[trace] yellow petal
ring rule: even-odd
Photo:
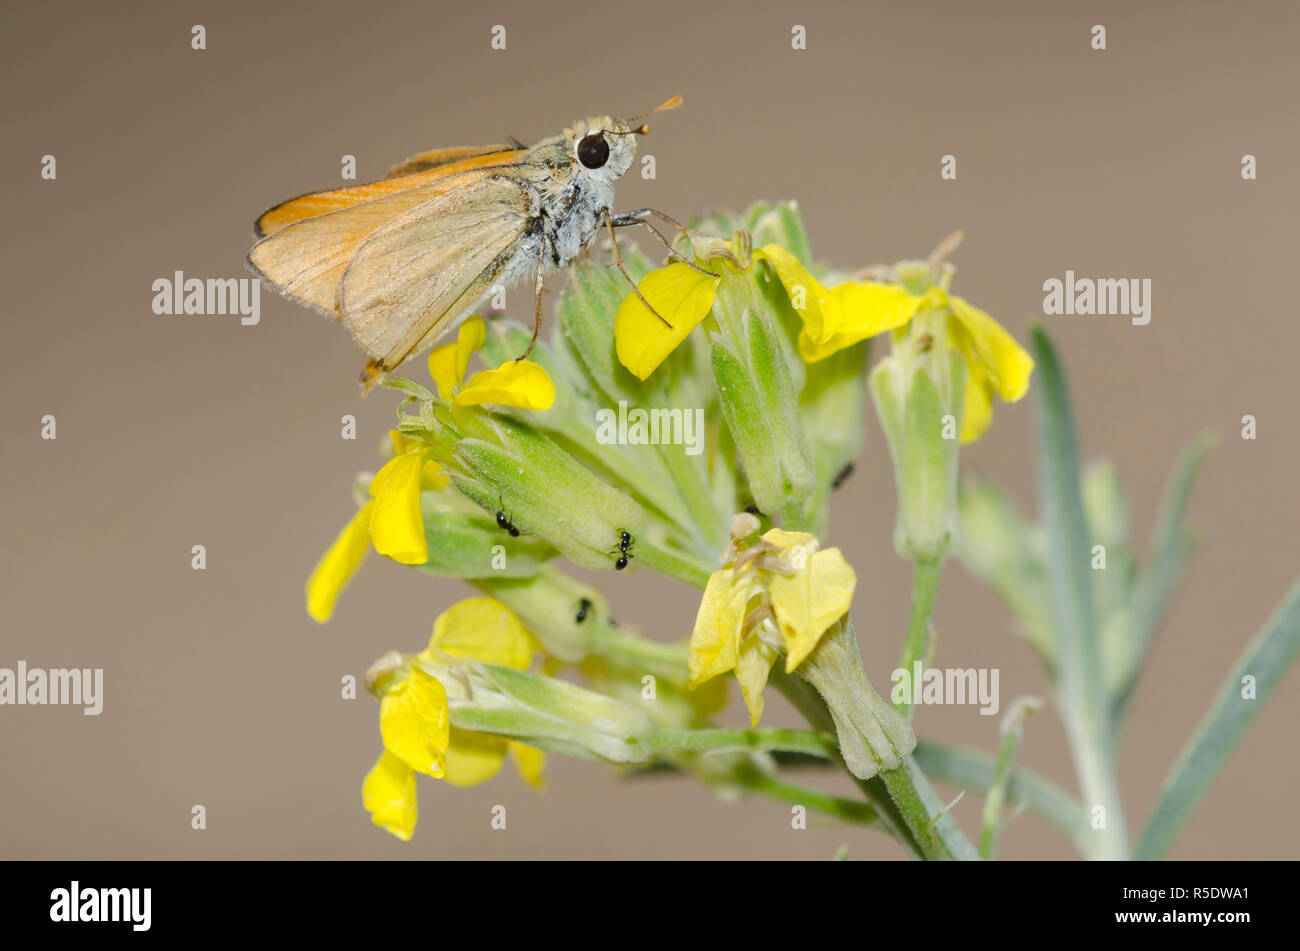
[[[530,361],[508,360],[496,369],[480,371],[472,376],[455,396],[451,404],[457,408],[488,403],[537,410],[548,410],[554,403],[556,394],[553,382],[543,367]]]
[[[399,758],[385,750],[363,781],[363,807],[372,814],[372,821],[402,841],[409,841],[417,821],[417,807],[415,773]]]
[[[408,678],[390,688],[381,701],[380,726],[385,748],[397,756],[411,768],[437,778],[443,776],[450,726],[446,693],[439,680],[416,665],[412,665]]]
[[[456,368],[457,345],[453,343],[433,348],[428,359],[428,368],[439,396],[445,400],[451,399],[460,381]]]
[[[975,441],[981,437],[990,425],[993,413],[992,401],[993,391],[992,385],[980,364],[972,363],[968,365],[960,441],[964,445]]]
[[[545,752],[534,747],[515,741],[510,741],[509,746],[519,774],[523,780],[535,789],[540,791],[545,789]]]
[[[635,293],[629,293],[617,312],[614,329],[617,354],[622,365],[641,380],[645,380],[710,312],[716,295],[718,279],[701,273],[682,262],[673,262],[646,275],[637,287],[659,316],[652,313]]]
[[[736,677],[741,689],[742,695],[750,715],[751,726],[758,726],[764,707],[763,690],[777,652],[764,642],[755,634],[746,639],[740,650],[735,669]]]
[[[785,648],[787,673],[795,670],[816,646],[827,629],[848,611],[856,583],[855,573],[837,548],[816,551],[809,560],[806,568],[791,576],[772,574],[767,583],[773,609],[779,623]]]
[[[709,719],[722,711],[728,704],[728,681],[724,678],[715,678],[691,690],[687,697],[688,701],[697,714],[703,719]]]
[[[985,372],[994,389],[1005,401],[1014,402],[1023,397],[1027,390],[1033,367],[1033,359],[1005,329],[1000,326],[991,316],[960,298],[953,296],[948,299],[954,319],[953,336],[954,342],[970,363],[978,363]]]
[[[434,347],[429,353],[429,374],[442,399],[450,400],[460,385],[460,375],[456,370],[456,343],[446,343],[439,347]]]
[[[421,471],[420,482],[421,491],[440,490],[446,488],[450,481],[450,476],[436,460],[430,459],[424,463]]]
[[[541,646],[510,610],[498,601],[488,597],[476,597],[462,600],[445,611],[436,619],[428,650],[424,656],[432,656],[436,650],[452,656],[523,670],[530,666],[533,653]]]
[[[828,290],[806,270],[796,257],[778,245],[770,244],[758,249],[754,252],[755,259],[766,259],[772,266],[791,300],[792,305],[803,320],[804,332],[814,342],[821,343],[838,330],[836,322],[840,315],[832,304]]]
[[[459,328],[457,342],[457,362],[456,366],[458,379],[464,379],[469,360],[474,353],[483,345],[486,337],[486,329],[484,321],[476,315],[466,320]]]
[[[412,452],[424,450],[424,445],[420,440],[396,429],[389,431],[390,440],[392,444],[395,456],[400,456]]]
[[[914,296],[898,286],[873,282],[846,282],[827,290],[795,257],[779,246],[769,244],[755,252],[755,256],[767,259],[775,270],[803,323],[799,339],[800,352],[806,362],[815,362],[868,337],[899,327],[910,321],[927,298]]]
[[[420,500],[421,481],[425,460],[423,453],[411,452],[396,457],[384,465],[371,482],[370,492],[374,497],[370,520],[370,534],[375,550],[401,563],[414,565],[428,562],[428,552]]]
[[[367,502],[347,524],[318,563],[308,580],[306,588],[307,610],[311,617],[320,623],[325,623],[331,617],[337,599],[361,564],[370,547],[369,526],[372,502]]]
[[[771,528],[761,537],[766,541],[786,551],[796,547],[802,547],[813,551],[817,546],[817,537],[808,532],[792,532],[777,528]]]
[[[692,689],[707,680],[734,668],[737,661],[742,627],[751,584],[755,580],[752,572],[744,570],[733,575],[732,568],[726,567],[710,575],[698,612],[689,647],[688,666],[688,684]]]
[[[452,785],[460,787],[472,786],[492,778],[500,769],[505,759],[508,744],[506,738],[454,728],[450,731],[450,740],[446,751],[445,772],[442,778]]]
[[[441,490],[449,483],[450,477],[444,472],[441,464],[433,459],[427,457],[421,472],[421,490]],[[398,430],[389,430],[395,456],[399,456],[412,452],[424,452],[428,448],[424,442]]]
[[[479,317],[474,316],[461,325],[456,342],[437,347],[430,354],[428,361],[429,373],[435,383],[439,397],[449,401],[464,378],[470,357],[482,344],[485,338],[485,325]]]

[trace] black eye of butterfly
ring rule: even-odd
[[[577,153],[580,162],[589,169],[598,169],[605,165],[609,157],[610,147],[602,133],[593,133],[584,137],[578,144]]]

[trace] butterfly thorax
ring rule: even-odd
[[[614,200],[614,184],[607,177],[589,174],[574,163],[568,147],[561,137],[540,144],[530,151],[530,159],[536,160],[536,168],[546,170],[530,181],[538,194],[538,214],[535,226],[543,241],[542,257],[548,269],[561,269],[581,253],[593,240],[602,224],[603,208],[612,208]]]

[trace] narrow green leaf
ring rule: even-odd
[[[1182,752],[1167,778],[1138,843],[1136,858],[1149,860],[1161,858],[1175,838],[1188,816],[1225,764],[1233,749],[1300,653],[1300,582],[1296,582],[1279,607],[1247,647],[1225,681],[1206,715]],[[1249,699],[1244,696],[1243,679],[1249,676],[1254,679],[1254,693]]]
[[[1001,489],[986,480],[965,478],[958,492],[962,529],[959,552],[961,561],[970,572],[994,588],[1015,615],[1018,631],[1036,648],[1051,675],[1055,668],[1055,648],[1050,619],[1050,603],[1042,554],[1041,533],[1021,516]]]
[[[1091,846],[1093,836],[1080,803],[1068,792],[1036,772],[1023,767],[1011,769],[1006,798],[1012,803],[1024,803],[1028,809],[1055,825],[1069,836],[1081,853],[1086,853]],[[994,758],[978,750],[921,740],[913,754],[916,763],[932,778],[953,786],[967,788],[984,796],[993,785],[996,771]]]
[[[1093,598],[1090,558],[1091,549],[1080,484],[1079,453],[1065,377],[1053,344],[1040,326],[1030,331],[1035,352],[1040,408],[1038,415],[1038,457],[1041,503],[1048,542],[1048,577],[1057,650],[1056,686],[1085,805],[1104,808],[1105,826],[1091,855],[1100,858],[1125,858],[1128,852],[1127,833],[1114,768],[1109,696],[1103,674],[1101,645]]]
[[[1215,441],[1213,434],[1201,433],[1185,448],[1173,468],[1153,531],[1149,561],[1141,573],[1133,596],[1131,628],[1125,632],[1123,643],[1125,652],[1111,681],[1114,694],[1114,717],[1117,722],[1123,722],[1134,689],[1171,596],[1181,575],[1191,548],[1184,522],[1188,501],[1200,469]]]
[[[993,780],[986,795],[978,847],[981,859],[990,860],[994,857],[1003,826],[1002,812],[1006,799],[1014,762],[1023,736],[1024,720],[1042,706],[1042,699],[1020,696],[1012,703],[1003,719],[1000,730],[1002,741],[996,762]]]

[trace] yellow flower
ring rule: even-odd
[[[931,287],[919,296],[896,285],[871,282],[845,282],[827,291],[787,252],[771,244],[763,249],[795,304],[795,287],[805,287],[806,299],[802,308],[796,307],[803,321],[798,347],[806,363],[821,360],[843,348],[887,330],[901,329],[922,311],[945,310],[948,339],[964,357],[968,368],[961,441],[968,444],[979,438],[990,425],[994,392],[1007,402],[1016,402],[1026,394],[1034,360],[990,315],[940,287]]]
[[[719,279],[702,273],[682,262],[673,262],[646,275],[638,285],[638,289],[664,320],[649,311],[635,293],[629,293],[620,306],[615,319],[616,351],[621,364],[640,379],[645,380],[707,315],[712,308]]]
[[[319,623],[325,623],[331,617],[338,597],[362,562],[370,547],[369,525],[373,502],[367,502],[347,524],[312,572],[306,586],[307,607],[309,615]]]
[[[541,650],[540,644],[507,607],[490,597],[473,597],[462,600],[444,612],[436,619],[428,648],[419,655],[421,659],[435,662],[453,658],[463,658],[521,670],[529,668],[534,653]]]
[[[363,786],[363,807],[372,814],[373,821],[399,839],[408,842],[413,833],[417,818],[415,774],[401,759],[385,750],[366,777]]]
[[[380,726],[385,750],[363,783],[363,802],[374,822],[405,841],[411,837],[417,817],[414,774],[419,771],[457,786],[475,785],[496,775],[509,752],[522,778],[537,789],[544,788],[544,752],[519,742],[451,726],[446,688],[427,668],[447,670],[460,658],[526,670],[540,646],[509,609],[489,597],[464,599],[438,617],[428,647],[413,660],[405,678],[389,686],[381,701]]]
[[[864,339],[904,325],[924,306],[942,306],[942,301],[930,295],[916,296],[895,285],[873,282],[846,281],[827,290],[793,255],[776,245],[767,245],[756,253],[769,261],[786,290],[803,324],[798,343],[801,356],[811,364]]]
[[[373,497],[369,527],[371,539],[376,551],[404,564],[419,565],[429,560],[421,506],[420,493],[424,488],[444,488],[448,480],[438,464],[430,459],[427,447],[418,440],[395,430],[390,432],[396,454],[376,474],[370,483],[369,494]]]
[[[446,691],[439,680],[419,665],[412,665],[406,678],[390,686],[381,701],[380,719],[381,735],[386,749],[398,757],[411,769],[440,779],[444,774],[447,747],[450,741],[450,722]]]
[[[794,256],[776,244],[752,250],[751,261],[766,260],[777,274],[805,324],[799,342],[801,355],[811,363],[864,338],[903,325],[915,314],[923,299],[913,299],[901,288],[883,284],[846,282],[828,290],[802,266]],[[681,262],[673,262],[646,275],[637,288],[662,317],[662,321],[647,309],[635,293],[623,300],[615,320],[616,347],[620,362],[638,378],[645,380],[711,311],[722,275],[713,278]],[[855,324],[849,319],[852,313],[860,316]]]
[[[995,393],[1007,402],[1016,402],[1026,394],[1034,365],[1032,357],[988,314],[955,295],[947,295],[950,312],[949,326],[952,342],[967,360],[968,373],[961,438],[962,443],[972,442],[980,437],[988,427],[992,417],[992,397]]]
[[[733,543],[725,565],[710,576],[698,613],[689,648],[689,685],[692,689],[715,676],[734,670],[754,726],[759,722],[763,709],[763,688],[778,653],[785,653],[785,671],[794,671],[816,647],[825,631],[848,612],[857,578],[837,548],[821,550],[814,535],[772,528],[754,545],[742,549],[739,543],[757,529],[757,520],[742,514],[733,523]]]
[[[525,360],[508,360],[496,369],[487,369],[477,372],[466,381],[465,376],[470,356],[483,345],[486,333],[483,321],[476,316],[462,324],[456,342],[434,349],[428,359],[429,372],[442,399],[449,400],[454,408],[488,403],[537,410],[547,410],[553,405],[556,395],[554,385],[545,369],[538,364]]]
[[[965,358],[969,369],[961,441],[967,444],[982,435],[991,420],[993,393],[1012,403],[1026,393],[1034,362],[1027,352],[988,314],[937,286],[918,296],[897,285],[867,281],[846,281],[827,289],[791,254],[779,245],[769,244],[752,251],[752,260],[766,260],[781,282],[802,322],[797,346],[804,361],[812,364],[867,338],[906,326],[921,311],[946,310],[950,339]],[[644,381],[711,311],[720,281],[677,261],[647,274],[637,287],[664,320],[651,313],[634,293],[622,302],[615,321],[616,348],[621,364]]]
[[[395,454],[372,479],[369,489],[372,498],[362,506],[340,533],[313,570],[306,585],[307,610],[311,617],[321,624],[329,620],[338,597],[359,568],[372,544],[376,551],[405,564],[423,564],[428,558],[420,500],[420,491],[445,488],[450,480],[439,464],[430,459],[424,444],[396,430],[390,432]]]

